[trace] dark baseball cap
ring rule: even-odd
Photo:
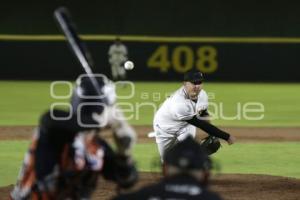
[[[205,151],[196,140],[195,140],[191,137],[187,137],[186,139],[178,143],[168,151],[165,153],[164,160],[165,164],[174,166],[179,168],[183,170],[191,170],[195,169],[202,170],[209,170],[211,167],[211,163],[210,159]]]
[[[184,81],[190,82],[196,84],[200,84],[202,83],[204,79],[203,75],[200,71],[196,70],[191,70],[187,72],[184,75]]]

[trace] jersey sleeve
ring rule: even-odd
[[[198,100],[196,105],[196,109],[197,113],[201,113],[206,110],[208,109],[208,97],[207,93],[203,90],[202,89],[198,96]]]
[[[127,48],[124,44],[122,49],[124,56],[127,56],[128,52]]]
[[[114,46],[112,44],[109,48],[108,53],[109,56],[112,56],[114,50]]]

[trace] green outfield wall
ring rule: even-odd
[[[192,41],[174,42],[165,38],[167,40],[155,41],[124,41],[129,50],[129,57],[135,64],[134,70],[128,72],[128,80],[135,80],[154,81],[158,80],[173,81],[181,81],[183,73],[191,69],[198,69],[205,73],[205,76],[208,81],[245,81],[250,82],[255,81],[292,82],[296,82],[300,80],[300,69],[298,60],[298,52],[300,52],[300,44],[281,43],[241,42],[235,42],[197,41]],[[65,41],[61,40],[57,41],[44,40],[32,41],[1,41],[0,54],[5,56],[1,58],[0,79],[20,79],[43,80],[74,79],[83,71],[75,58],[74,58]],[[112,41],[94,40],[88,40],[87,44],[93,55],[95,66],[93,71],[106,74],[110,77],[110,70],[107,52]]]
[[[129,49],[129,57],[135,64],[136,68],[128,73],[128,78],[132,80],[161,81],[177,81],[182,79],[182,74],[192,68],[201,70],[209,81],[219,81],[300,82],[300,71],[298,55],[300,49],[299,2],[265,1],[240,1],[236,0],[226,1],[217,0],[210,1],[196,0],[186,1],[174,0],[154,1],[122,0],[102,1],[91,0],[87,2],[79,1],[39,1],[35,0],[23,1],[3,1],[1,7],[0,48],[1,58],[0,79],[44,80],[73,79],[83,72],[69,50],[53,19],[53,10],[59,6],[63,5],[68,7],[77,23],[80,34],[87,43],[92,52],[95,62],[94,71],[110,75],[110,71],[107,55],[108,48],[116,36],[120,37]]]

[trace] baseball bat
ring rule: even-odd
[[[73,20],[72,19],[71,15],[67,8],[63,7],[58,7],[54,12],[54,17],[56,21],[57,21],[60,28],[66,38],[70,48],[73,53],[80,63],[86,73],[90,79],[94,87],[99,95],[100,91],[100,87],[92,71],[92,69],[93,63],[91,55],[85,44],[80,38],[76,30],[76,26]]]

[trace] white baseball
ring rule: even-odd
[[[127,70],[132,70],[134,67],[134,63],[131,61],[126,61],[124,64],[124,68]]]

